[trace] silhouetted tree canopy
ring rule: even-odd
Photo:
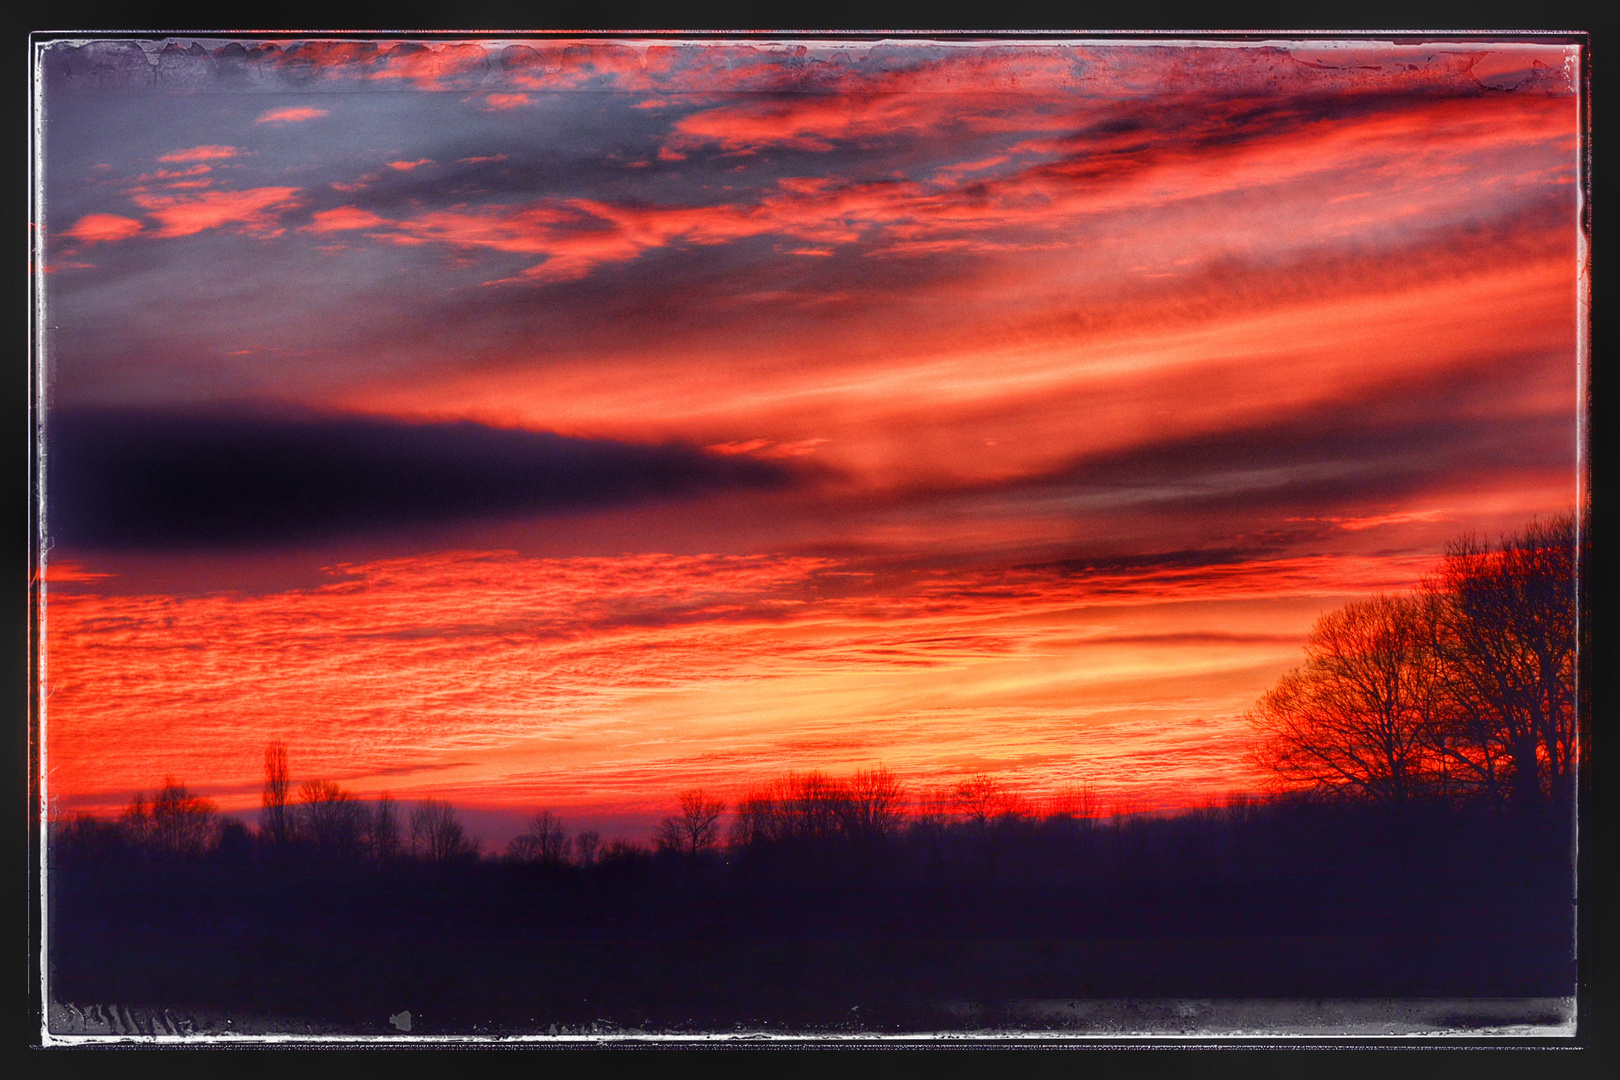
[[[419,858],[444,863],[477,855],[477,844],[469,839],[451,804],[443,800],[427,799],[418,803],[410,815],[409,828],[411,853]]]
[[[691,789],[680,793],[680,813],[662,818],[654,840],[660,849],[693,856],[716,848],[720,837],[719,820],[725,811],[725,803],[708,797],[701,789]]]
[[[298,808],[298,836],[323,853],[342,858],[356,858],[362,853],[367,839],[371,816],[352,794],[334,782],[325,780],[311,780],[303,783],[300,788],[301,802]]]
[[[171,857],[201,856],[213,846],[217,837],[219,818],[216,804],[211,800],[191,794],[184,785],[170,778],[148,803],[143,793],[136,795],[122,817],[123,828],[136,846],[156,854]]]
[[[1442,614],[1435,646],[1447,674],[1453,708],[1444,730],[1447,758],[1494,796],[1505,789],[1518,806],[1572,803],[1577,754],[1575,699],[1578,541],[1586,541],[1572,514],[1545,523],[1536,523],[1492,548],[1470,537],[1451,544],[1437,579],[1426,585]]]
[[[1438,573],[1412,594],[1355,602],[1320,617],[1306,642],[1306,662],[1283,677],[1247,715],[1257,739],[1253,758],[1289,788],[1398,806],[1422,798],[1469,799],[1524,808],[1571,804],[1578,753],[1575,699],[1578,533],[1575,515],[1564,515],[1503,539],[1495,548],[1469,537],[1449,545]]]
[[[1251,710],[1249,721],[1261,739],[1257,761],[1289,783],[1328,793],[1388,803],[1404,803],[1435,788],[1439,774],[1429,735],[1442,709],[1443,678],[1431,644],[1430,612],[1419,599],[1381,596],[1330,611],[1318,619],[1306,643],[1306,663],[1285,675]]]
[[[533,862],[549,867],[557,867],[567,863],[570,845],[568,836],[559,819],[549,810],[541,810],[530,818],[523,833],[512,840],[508,847],[508,856],[518,861]]]

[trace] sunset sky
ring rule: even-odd
[[[57,42],[41,49],[40,240],[48,436],[43,777],[52,812],[114,809],[171,775],[236,811],[258,807],[265,742],[286,741],[294,779],[333,778],[362,796],[439,797],[495,815],[538,809],[631,832],[695,784],[727,799],[786,770],[889,767],[916,791],[984,771],[1034,798],[1090,783],[1107,804],[1181,806],[1262,784],[1246,763],[1244,709],[1293,664],[1315,617],[1353,598],[1411,587],[1461,532],[1495,535],[1576,504],[1581,342],[1578,48],[1565,44],[759,39]]]

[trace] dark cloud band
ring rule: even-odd
[[[414,424],[378,418],[240,413],[72,409],[53,411],[47,422],[47,528],[54,541],[93,547],[130,548],[257,545],[478,518],[550,513],[727,490],[782,488],[795,482],[796,474],[781,464],[713,455],[682,445],[650,446],[489,427],[470,422]]]

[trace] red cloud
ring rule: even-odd
[[[746,202],[701,206],[620,204],[590,199],[548,199],[525,205],[458,206],[399,221],[387,238],[400,243],[432,242],[545,257],[521,276],[539,282],[569,280],[670,244],[713,245],[766,234],[797,241],[794,252],[826,255],[834,245],[863,241],[869,254],[913,255],[1041,250],[1076,243],[1076,223],[1215,200],[1267,200],[1280,229],[1283,214],[1299,215],[1299,200],[1278,202],[1277,191],[1292,185],[1369,186],[1369,199],[1315,207],[1300,225],[1326,237],[1352,234],[1364,219],[1387,220],[1397,205],[1445,210],[1497,175],[1493,160],[1519,160],[1514,184],[1547,182],[1524,172],[1523,155],[1540,154],[1553,169],[1562,160],[1569,100],[1529,95],[1481,106],[1475,99],[1439,99],[1351,122],[1286,115],[1244,139],[1211,140],[1226,131],[1222,118],[1148,112],[1060,138],[1025,139],[1005,149],[1005,163],[977,155],[970,159],[975,171],[1004,164],[1006,171],[975,177],[945,167],[926,182],[893,179],[854,183],[829,177],[788,177]],[[833,121],[829,102],[791,107],[794,117]],[[943,118],[953,95],[935,94],[922,113]],[[966,122],[990,122],[987,112],[964,107],[956,114]],[[905,118],[907,106],[873,104],[873,113]],[[1420,169],[1411,161],[1415,142],[1425,147]],[[1255,103],[1239,101],[1227,107],[1239,111]]]
[[[192,162],[226,159],[240,155],[240,151],[236,147],[221,145],[202,145],[192,148],[173,152],[158,158],[160,162],[169,163]]]
[[[71,229],[64,231],[63,235],[72,237],[84,243],[114,242],[127,239],[141,232],[142,226],[138,220],[117,215],[97,213],[82,216]]]
[[[707,144],[731,153],[748,153],[771,146],[825,152],[839,143],[859,143],[949,129],[979,133],[1011,131],[1054,131],[1070,129],[1075,125],[1070,111],[1061,109],[1062,98],[1053,94],[1020,95],[956,93],[914,93],[885,86],[869,93],[804,96],[795,101],[744,101],[692,114],[679,121],[665,149],[684,154]]]
[[[371,212],[352,206],[344,206],[330,210],[315,212],[311,225],[305,227],[305,231],[320,233],[339,231],[370,229],[389,224],[387,220]]]
[[[257,118],[256,123],[284,123],[299,122],[321,118],[328,115],[328,110],[312,107],[284,107],[270,110]]]
[[[215,191],[189,196],[137,195],[134,200],[162,224],[154,235],[160,238],[184,237],[206,230],[233,225],[245,232],[274,235],[280,232],[274,220],[277,214],[296,205],[297,187],[263,187],[235,192]]]
[[[400,171],[409,171],[417,168],[423,165],[433,164],[432,159],[423,158],[412,161],[399,160],[387,163],[389,168]]]
[[[455,85],[479,81],[489,63],[488,50],[481,44],[459,44],[428,46],[412,43],[406,43],[378,53],[376,61],[365,77],[372,79],[406,79],[419,89],[436,90]]]
[[[490,109],[501,111],[528,105],[532,103],[532,98],[527,93],[493,93],[486,95],[483,99],[485,106]]]

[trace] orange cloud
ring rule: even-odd
[[[345,206],[314,213],[312,223],[305,227],[306,231],[321,233],[339,231],[371,229],[390,224],[387,220],[369,211],[351,206]]]
[[[234,147],[223,145],[204,145],[173,152],[159,158],[159,162],[172,163],[229,159],[239,155],[241,151]]]
[[[529,94],[523,93],[492,93],[484,96],[483,101],[486,106],[493,110],[502,111],[529,105],[533,100]]]
[[[234,192],[217,191],[188,196],[163,196],[144,194],[135,196],[134,201],[160,223],[160,228],[152,234],[159,238],[183,237],[206,230],[234,226],[244,232],[275,236],[280,230],[276,223],[277,214],[297,205],[298,188],[288,187],[261,187]]]
[[[818,439],[814,454],[856,491],[876,492],[989,483],[1045,474],[1075,460],[1150,441],[1258,425],[1342,402],[1393,395],[1412,400],[1411,380],[1445,375],[1493,387],[1505,376],[1487,366],[1488,358],[1574,356],[1573,255],[1540,246],[1494,245],[1514,257],[1481,262],[1472,247],[1241,275],[1217,263],[1178,287],[1118,284],[1088,303],[1076,297],[1074,262],[1042,254],[951,287],[886,297],[887,313],[813,323],[815,334],[782,334],[780,322],[787,297],[764,297],[744,309],[722,338],[696,336],[651,350],[639,340],[573,364],[564,357],[542,366],[522,361],[367,386],[344,397],[347,408],[447,419],[462,418],[642,441],[675,439],[747,453]],[[1473,405],[1502,420],[1572,406],[1574,364],[1530,361],[1511,392]],[[1055,517],[1032,516],[1051,536],[1069,529],[1072,507]],[[991,538],[1008,523],[969,516]],[[759,306],[772,313],[757,329],[744,317]]]
[[[480,44],[466,43],[427,45],[403,43],[392,47],[379,50],[366,66],[365,77],[371,79],[399,79],[409,81],[418,89],[430,91],[477,83],[485,73],[490,61],[488,49]]]
[[[318,119],[329,115],[327,110],[314,107],[282,107],[267,111],[257,118],[256,123],[292,123]]]
[[[64,231],[63,235],[70,236],[86,244],[121,241],[134,236],[142,231],[142,224],[137,220],[113,214],[96,213],[82,216],[71,229]]]
[[[410,171],[424,165],[429,165],[434,163],[431,159],[424,158],[411,161],[400,160],[387,163],[387,167],[399,171]]]

